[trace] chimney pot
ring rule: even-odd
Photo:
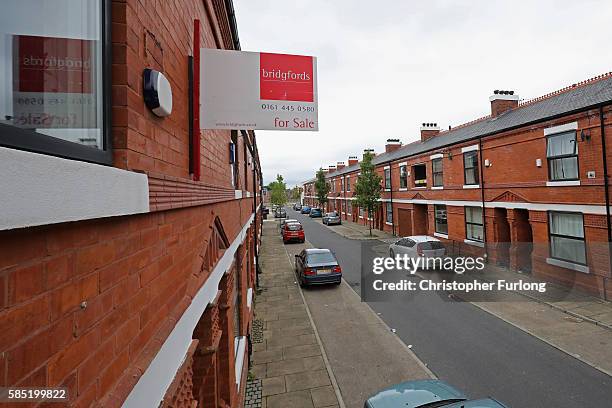
[[[514,95],[514,91],[504,90],[494,90],[493,95],[489,98],[491,105],[491,116],[496,117],[508,111],[518,107],[518,103],[519,99],[518,95]]]
[[[400,148],[402,144],[399,139],[395,138],[388,138],[385,147],[385,152],[388,153],[396,150]]]
[[[423,142],[439,134],[440,130],[437,123],[423,123],[420,129],[421,137],[421,141]]]

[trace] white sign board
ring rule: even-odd
[[[201,52],[200,73],[200,121],[202,129],[250,129],[300,131],[318,131],[318,123],[316,57],[211,49],[202,48]]]

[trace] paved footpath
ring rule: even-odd
[[[261,258],[263,272],[260,276],[260,285],[262,292],[257,298],[255,308],[256,318],[264,322],[264,342],[254,344],[254,351],[252,372],[255,377],[262,380],[262,408],[283,407],[338,407],[361,408],[368,395],[386,386],[411,379],[431,378],[432,374],[370,308],[346,283],[338,286],[308,288],[302,291],[295,282],[292,260],[294,255],[310,243],[283,246],[275,221],[264,222]]]

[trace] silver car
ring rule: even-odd
[[[411,236],[401,238],[389,246],[389,256],[393,258],[399,255],[416,261],[418,260],[420,267],[430,269],[438,268],[446,254],[446,249],[441,241],[434,237],[423,235]]]
[[[325,214],[322,218],[322,220],[323,224],[330,225],[341,225],[341,218],[339,214],[335,211],[331,212],[329,212]]]

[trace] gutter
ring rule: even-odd
[[[234,50],[241,50],[236,21],[234,8],[232,0],[225,0],[226,12],[227,12],[229,24],[233,42]]]

